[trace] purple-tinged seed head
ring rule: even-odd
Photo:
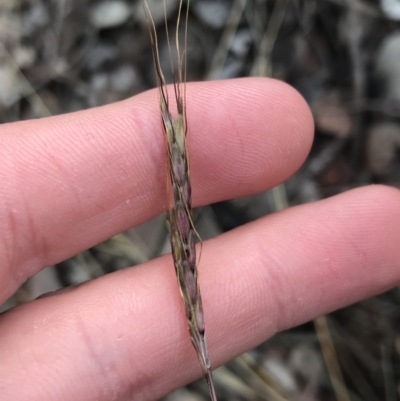
[[[187,242],[190,230],[190,223],[187,214],[187,212],[183,204],[179,201],[176,204],[176,214],[177,226],[182,239],[185,242]]]

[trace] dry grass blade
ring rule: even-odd
[[[191,341],[195,349],[205,377],[207,381],[212,401],[217,400],[213,382],[211,367],[209,359],[205,335],[204,319],[201,295],[198,280],[198,274],[196,257],[195,238],[197,234],[192,219],[192,209],[190,173],[186,142],[187,129],[185,86],[186,72],[186,38],[188,14],[188,7],[186,12],[185,43],[183,55],[180,51],[178,31],[182,12],[182,0],[180,3],[175,36],[178,61],[178,71],[176,77],[171,59],[171,67],[174,78],[174,87],[177,112],[176,118],[171,113],[169,107],[169,99],[164,76],[160,66],[156,30],[149,8],[145,0],[142,1],[148,23],[156,72],[159,84],[162,124],[166,139],[169,171],[169,180],[171,188],[171,204],[167,214],[167,221],[175,269],[181,294],[183,298]]]

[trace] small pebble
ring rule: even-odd
[[[28,46],[19,46],[14,49],[14,50],[12,55],[15,62],[18,66],[20,68],[26,68],[32,66],[36,60],[36,51],[34,47]]]
[[[116,27],[121,25],[127,21],[131,15],[131,9],[125,2],[121,1],[105,1],[97,4],[90,10],[90,20],[93,26],[99,29],[111,28]]]
[[[388,18],[399,21],[400,19],[400,0],[381,0],[381,8],[382,10]]]
[[[124,92],[129,90],[139,78],[137,73],[134,68],[130,65],[122,65],[113,71],[110,76],[110,85],[112,89],[118,92]]]
[[[192,8],[193,11],[202,22],[215,29],[220,29],[224,28],[229,14],[232,6],[231,2],[222,0],[204,0],[200,2],[194,2]]]
[[[386,99],[396,100],[399,101],[400,97],[400,32],[398,31],[387,36],[382,43],[378,51],[376,65],[376,70],[379,75],[385,82],[385,87],[386,91],[385,95]]]

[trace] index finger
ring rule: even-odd
[[[46,119],[16,123],[2,126],[0,138],[0,173],[3,185],[1,191],[0,220],[3,236],[0,240],[0,283],[9,283],[3,291],[3,298],[7,297],[23,282],[41,268],[61,261],[115,234],[144,221],[161,212],[166,202],[165,144],[161,128],[156,92],[152,91],[126,101],[96,109]],[[190,84],[187,88],[189,131],[188,147],[191,159],[194,204],[198,205],[258,192],[273,186],[290,176],[300,165],[308,153],[312,139],[312,118],[306,103],[295,90],[283,83],[266,79],[243,79],[241,80]]]

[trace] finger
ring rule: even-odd
[[[0,283],[11,283],[3,292],[3,300],[23,282],[41,268],[63,260],[159,213],[168,202],[165,189],[167,180],[164,137],[162,133],[156,92],[152,91],[113,105],[82,112],[46,119],[3,125],[0,137],[0,177],[2,184],[0,200],[0,224],[2,235],[0,242]],[[308,107],[295,90],[280,82],[264,79],[244,79],[238,80],[188,85],[189,150],[191,157],[194,203],[198,205],[257,192],[277,184],[292,174],[300,165],[308,153],[312,139],[312,120]]]
[[[290,209],[262,219],[204,243],[200,276],[211,359],[214,367],[259,344],[278,331],[298,324],[361,299],[387,290],[400,282],[400,192],[384,187],[372,187],[352,191],[327,200]],[[120,271],[82,286],[68,293],[38,300],[5,314],[0,320],[0,374],[4,401],[47,400],[147,400],[156,399],[200,375],[200,369],[188,335],[184,313],[170,258],[164,257],[131,270]]]

